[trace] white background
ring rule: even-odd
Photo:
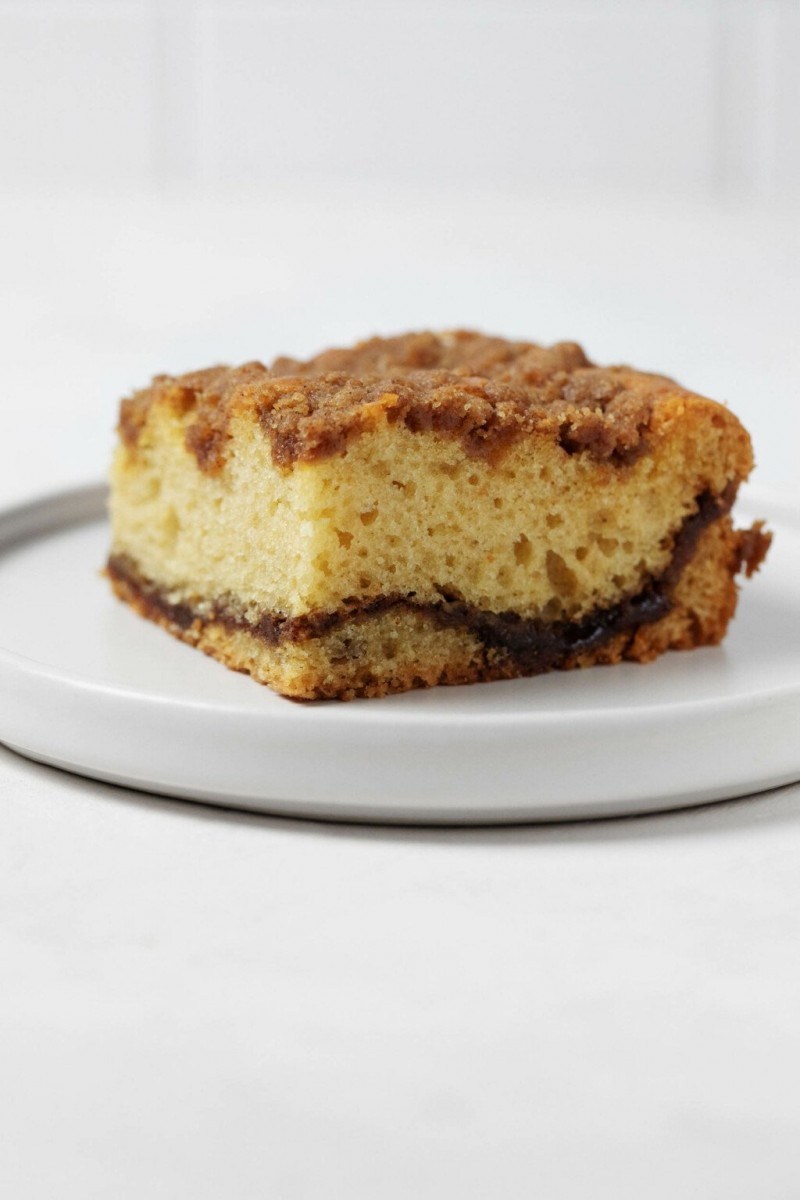
[[[545,829],[459,832],[354,830],[243,816],[136,796],[28,764],[0,747],[0,1191],[14,1200],[404,1198],[795,1200],[800,1193],[797,1115],[800,1110],[800,789],[674,816]],[[595,359],[658,369],[731,404],[754,434],[760,483],[796,488],[800,373],[800,5],[792,0],[649,0],[232,4],[0,1],[0,502],[104,473],[118,398],[155,372],[315,349],[377,331],[464,324],[535,339],[579,338]]]
[[[0,139],[6,176],[46,187],[59,183],[140,186],[183,180],[196,184],[261,181],[273,187],[300,180],[310,186],[336,178],[441,184],[550,187],[555,180],[590,189],[602,186],[713,197],[772,195],[800,186],[800,146],[797,135],[800,8],[795,0],[338,0],[216,0],[3,0],[0,4]]]

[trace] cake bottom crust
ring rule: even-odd
[[[298,638],[275,636],[206,607],[208,614],[171,601],[155,582],[142,579],[129,559],[111,557],[107,571],[116,596],[175,636],[288,697],[307,700],[382,696],[415,688],[507,679],[548,671],[627,661],[648,662],[669,649],[687,649],[719,643],[736,608],[737,592],[734,576],[743,568],[751,575],[765,554],[770,540],[758,524],[748,531],[734,531],[729,516],[720,516],[700,532],[690,558],[663,581],[654,581],[641,594],[580,622],[539,623],[535,638],[528,622],[515,622],[512,614],[479,614],[456,600],[444,599],[441,606],[420,607],[398,598],[331,615]]]

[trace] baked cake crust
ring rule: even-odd
[[[547,347],[461,331],[374,339],[301,361],[287,358],[158,378],[122,403],[112,490],[113,544],[107,572],[116,595],[179,638],[292,698],[377,696],[414,687],[505,678],[629,659],[644,662],[667,650],[719,643],[736,608],[736,574],[753,574],[771,540],[760,523],[738,532],[728,515],[739,485],[753,467],[749,436],[729,410],[658,375],[593,365],[574,342]]]
[[[692,395],[665,377],[639,372],[624,366],[601,368],[591,363],[578,344],[566,342],[547,347],[525,342],[509,342],[464,330],[448,334],[416,333],[393,338],[372,338],[351,349],[329,350],[305,362],[279,357],[269,368],[257,361],[233,368],[221,366],[178,376],[158,375],[149,388],[122,402],[120,432],[127,445],[134,446],[152,408],[162,406],[193,414],[187,428],[187,445],[204,471],[219,471],[223,465],[232,418],[245,409],[255,413],[271,445],[274,462],[285,466],[338,454],[349,440],[369,429],[382,414],[414,431],[434,431],[460,438],[468,455],[495,457],[511,442],[537,432],[554,436],[568,452],[586,451],[597,458],[630,461],[645,450],[645,436],[655,403],[668,394]]]

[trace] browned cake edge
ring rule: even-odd
[[[156,582],[142,578],[131,559],[112,555],[106,570],[116,595],[143,616],[234,669],[245,672],[283,694],[298,699],[349,699],[359,696],[379,696],[420,687],[504,679],[625,660],[647,662],[668,649],[687,649],[719,643],[735,610],[737,598],[736,575],[743,570],[749,577],[758,569],[772,538],[758,521],[749,530],[735,531],[728,513],[736,490],[732,487],[721,497],[701,496],[697,513],[686,520],[676,538],[670,567],[636,594],[576,622],[527,620],[513,613],[488,613],[443,592],[441,602],[421,605],[408,596],[383,596],[359,606],[355,601],[332,613],[314,613],[289,619],[266,613],[256,625],[246,622],[231,602],[207,598],[201,614],[185,604],[174,604]],[[369,642],[382,645],[387,633],[396,639],[397,651],[389,671],[377,676]]]

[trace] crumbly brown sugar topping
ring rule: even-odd
[[[577,344],[565,342],[546,347],[463,331],[444,334],[414,333],[391,338],[373,338],[350,348],[328,350],[306,361],[278,357],[269,368],[255,361],[236,368],[222,366],[178,376],[157,376],[150,387],[121,402],[120,433],[127,445],[135,445],[153,406],[169,406],[190,415],[186,441],[202,469],[213,472],[224,464],[231,417],[243,408],[254,412],[271,445],[274,462],[286,466],[339,454],[350,440],[386,419],[415,431],[435,431],[459,437],[470,455],[493,458],[514,440],[538,430],[556,436],[567,453],[586,452],[597,458],[627,463],[644,450],[653,404],[659,395],[677,388],[670,380],[623,367],[600,368],[591,363]]]

